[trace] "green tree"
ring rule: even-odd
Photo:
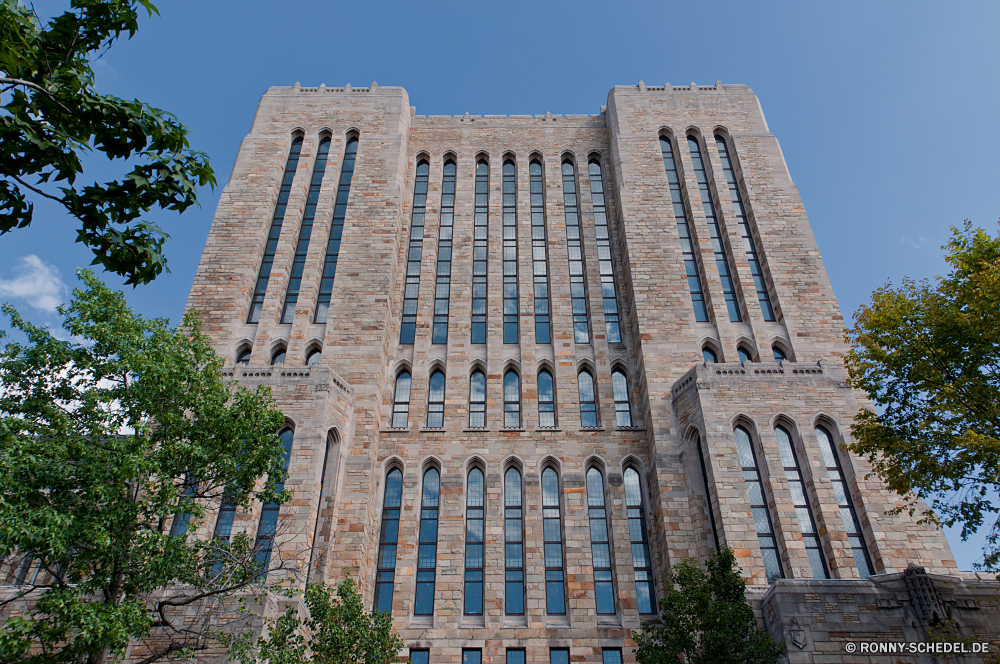
[[[653,626],[643,621],[641,632],[632,632],[637,644],[636,657],[639,664],[677,664],[682,655],[688,664],[776,664],[788,648],[759,628],[752,608],[745,598],[745,585],[731,549],[721,549],[710,556],[706,571],[696,566],[692,560],[685,560],[674,566],[666,578],[667,595],[660,602],[663,626]]]
[[[245,632],[237,637],[221,637],[227,642],[234,657],[242,664],[357,664],[387,663],[394,661],[404,644],[393,630],[390,613],[365,611],[361,594],[351,578],[346,578],[338,584],[335,595],[326,585],[308,584],[303,598],[309,616],[303,619],[298,608],[290,606],[276,619],[265,620],[267,633],[254,642],[252,634]]]
[[[172,329],[164,319],[145,319],[130,310],[122,294],[108,289],[90,271],[81,272],[86,289],[76,289],[69,308],[60,308],[66,331],[81,342],[63,341],[24,320],[9,304],[2,307],[13,327],[27,337],[26,344],[8,343],[0,354],[0,554],[19,582],[18,593],[3,595],[0,612],[27,602],[31,611],[0,624],[0,663],[34,664],[67,662],[96,664],[121,651],[131,639],[146,639],[154,629],[157,637],[147,663],[168,655],[184,655],[204,646],[204,632],[183,620],[182,607],[231,594],[259,581],[262,571],[252,542],[245,534],[228,541],[197,533],[208,505],[219,506],[224,491],[229,502],[247,507],[251,500],[280,503],[289,496],[283,489],[283,445],[276,433],[284,420],[266,389],[235,388],[220,375],[221,365],[192,313],[185,317],[183,330]]]
[[[0,0],[0,176],[0,234],[32,224],[35,198],[54,200],[80,222],[76,237],[94,253],[94,263],[125,277],[129,284],[148,283],[167,267],[162,251],[167,234],[141,216],[154,207],[182,212],[197,201],[197,186],[217,182],[205,154],[189,150],[188,131],[173,115],[136,100],[131,101],[96,93],[91,63],[123,36],[136,34],[140,7],[150,15],[158,10],[149,0],[71,0],[71,9],[43,25],[33,11],[16,0]],[[82,156],[95,151],[132,169],[113,182],[77,186],[77,180],[83,171]]]
[[[907,498],[910,513],[920,509],[925,520],[950,526],[961,522],[963,539],[980,528],[988,516],[999,511],[994,499],[1000,484],[1000,237],[994,238],[966,221],[963,230],[955,229],[945,249],[951,272],[934,283],[904,279],[899,289],[887,285],[873,292],[871,304],[861,307],[855,315],[855,328],[846,335],[852,348],[845,360],[852,386],[868,393],[878,410],[861,409],[851,428],[856,441],[849,446],[850,450],[869,459],[874,471],[890,489]],[[997,518],[991,520],[982,568],[995,570],[1000,562]]]

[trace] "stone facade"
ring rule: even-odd
[[[272,88],[263,96],[225,189],[188,299],[238,383],[270,385],[295,432],[288,483],[295,497],[281,509],[283,552],[314,580],[334,582],[349,571],[372,603],[387,473],[397,467],[404,475],[392,607],[396,627],[409,649],[429,649],[431,662],[462,662],[463,649],[481,649],[483,661],[504,662],[506,648],[524,648],[527,662],[548,662],[550,648],[569,648],[573,662],[601,662],[603,649],[621,648],[624,662],[635,661],[628,630],[640,627],[640,616],[623,479],[627,468],[639,472],[657,597],[662,597],[662,573],[682,558],[705,559],[716,541],[735,550],[763,624],[790,644],[792,662],[894,661],[847,655],[835,644],[846,633],[918,637],[927,621],[913,613],[902,574],[910,562],[926,568],[937,583],[958,571],[942,532],[891,511],[900,501],[868,475],[868,463],[839,452],[875,577],[861,579],[814,429],[822,424],[840,444],[850,441],[849,424],[866,397],[845,386],[842,364],[844,323],[796,187],[754,94],[744,85],[711,86],[615,86],[598,114],[572,116],[420,116],[399,87]],[[524,477],[525,615],[504,615],[504,475],[513,465]],[[486,478],[484,615],[463,614],[467,476],[472,466],[482,469]],[[433,616],[413,615],[423,473],[432,466],[440,472],[441,492]],[[566,614],[547,615],[540,478],[546,467],[556,468],[560,479]],[[614,581],[614,614],[597,615],[585,476],[593,466],[605,477]],[[542,164],[553,343],[535,343],[529,162]],[[733,434],[741,425],[753,440],[785,578],[769,585]],[[490,164],[486,343],[471,343],[475,168],[480,159]],[[502,163],[510,159],[516,170],[519,344],[503,343]],[[443,169],[449,158],[457,167],[447,344],[431,344]],[[575,341],[562,165],[573,163],[579,202],[590,334],[587,343]],[[416,167],[424,159],[429,167],[414,344],[399,344]],[[779,424],[794,440],[830,580],[813,577],[775,436]],[[350,136],[359,142],[327,323],[313,323],[345,145]],[[608,340],[599,270],[598,241],[588,164],[595,161],[603,174],[622,342]],[[293,321],[279,322],[319,141],[332,139]],[[296,135],[303,140],[259,322],[245,323],[290,147]],[[696,320],[659,137],[672,141],[709,320]],[[727,142],[776,321],[767,321],[761,306],[714,136]],[[699,142],[742,321],[732,323],[687,136]],[[586,368],[596,377],[598,427],[582,427],[577,377]],[[540,427],[536,376],[544,368],[555,378],[556,427]],[[520,426],[503,427],[503,375],[512,368],[521,377]],[[444,427],[427,428],[428,377],[438,368],[445,373]],[[469,427],[470,374],[478,368],[486,374],[486,427]],[[392,428],[395,378],[404,369],[413,375],[407,425]],[[627,375],[632,426],[616,426],[613,370]],[[960,604],[953,617],[970,630],[998,627],[997,618],[971,620],[971,606]],[[237,527],[255,528],[257,512],[241,515]],[[961,590],[986,605],[988,590]],[[320,348],[321,360],[306,366],[307,353]],[[286,351],[284,365],[270,365],[278,350]],[[251,348],[247,364],[236,364],[237,355]],[[719,362],[705,362],[704,348],[713,350]],[[797,625],[810,633],[799,647]],[[775,363],[775,346],[788,358]]]

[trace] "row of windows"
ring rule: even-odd
[[[702,269],[698,262],[697,240],[689,226],[689,203],[685,198],[673,143],[670,136],[660,135],[660,146],[685,264],[685,269],[696,320],[708,322],[709,316],[703,284]],[[742,321],[741,308],[732,266],[727,251],[725,238],[721,230],[716,210],[721,209],[714,197],[709,179],[709,169],[705,161],[699,138],[692,134],[686,138],[709,232],[709,239],[715,258],[730,322]],[[723,169],[732,205],[732,212],[740,232],[764,321],[775,321],[776,317],[764,273],[763,262],[751,229],[747,205],[743,199],[734,164],[726,139],[721,134],[715,134],[716,147]],[[715,189],[721,193],[724,189],[719,186]]]
[[[769,506],[769,499],[773,503],[773,495],[770,485],[766,490],[755,444],[748,428],[741,425],[734,428],[734,437],[755,529],[768,581],[785,577],[775,527],[775,519]],[[819,504],[819,500],[815,495],[811,501],[807,480],[802,471],[791,432],[786,426],[778,425],[775,430],[782,470],[787,481],[796,518],[796,524],[784,524],[785,528],[797,528],[803,542],[813,578],[829,578],[830,574],[813,511],[813,504]],[[874,570],[832,435],[825,426],[819,425],[815,430],[827,476],[831,481],[843,528],[846,534],[860,578],[868,578]],[[702,456],[702,468],[706,491],[710,494],[707,474]],[[702,449],[699,439],[696,443],[701,457]],[[713,532],[715,530],[714,515],[711,510]],[[718,544],[718,532],[714,535]]]
[[[737,347],[738,362],[756,362],[754,352],[747,345],[741,344]],[[702,349],[703,360],[708,363],[718,363],[718,357],[716,351],[711,347],[706,345]],[[779,345],[775,344],[771,349],[775,362],[780,362],[788,358],[785,352]]]
[[[548,615],[566,615],[567,609],[562,493],[558,471],[548,465],[541,474],[542,510],[542,552],[544,563],[545,608]],[[505,471],[503,483],[503,510],[504,610],[506,615],[525,615],[525,558],[524,489],[521,471],[514,466]],[[485,499],[485,476],[481,468],[473,467],[467,474],[463,611],[464,615],[482,615],[484,610],[485,520],[487,505]],[[590,467],[586,480],[597,614],[616,614],[613,548],[607,521],[605,477],[597,467]],[[436,562],[438,510],[440,475],[435,467],[424,472],[419,529],[416,592],[413,611],[415,615],[433,615]],[[623,475],[632,554],[632,565],[639,612],[646,615],[656,611],[652,566],[639,473],[634,467],[626,467]],[[386,476],[378,556],[374,609],[387,612],[392,610],[402,491],[402,472],[394,467]]]
[[[512,368],[503,375],[503,428],[518,428],[522,427],[521,406],[521,377]],[[578,389],[581,426],[586,428],[599,427],[596,389],[593,375],[588,369],[578,373]],[[469,429],[486,428],[486,374],[477,368],[470,376],[469,391]],[[407,428],[409,421],[412,376],[408,370],[402,370],[396,377],[390,427],[395,428]],[[539,427],[556,427],[555,391],[552,373],[546,368],[538,372],[537,381]],[[427,428],[440,428],[444,427],[445,373],[436,369],[430,376],[427,403]],[[615,407],[615,427],[632,427],[633,423],[628,381],[624,372],[617,368],[612,373],[612,389]]]
[[[576,165],[568,159],[562,163],[562,173],[574,334],[576,343],[590,343],[590,315],[587,297],[585,261],[577,192]],[[544,191],[541,161],[534,158],[529,164],[529,186],[532,234],[532,270],[535,323],[535,344],[552,343]],[[517,187],[515,163],[506,159],[502,166],[503,343],[519,343],[519,300],[517,234]],[[471,343],[486,343],[488,272],[489,189],[489,162],[479,159],[475,168]],[[432,344],[447,344],[456,170],[455,160],[445,161],[442,177],[442,196],[432,334]],[[599,161],[593,160],[588,165],[597,236],[598,259],[608,342],[622,342],[602,171]],[[421,159],[417,165],[400,337],[400,344],[414,344],[429,163]]]
[[[506,648],[504,664],[526,664],[526,648]],[[570,664],[570,650],[566,648],[549,648],[549,664]],[[622,650],[618,648],[601,648],[602,658],[602,664],[622,664]],[[482,649],[462,649],[462,664],[482,664],[483,658]],[[411,649],[409,660],[410,664],[430,664],[430,649]]]
[[[590,316],[587,294],[575,164],[568,158],[561,164],[575,342],[590,342]],[[475,168],[472,343],[485,343],[489,209],[489,163],[481,158]],[[447,343],[456,170],[456,162],[447,159],[443,173],[432,343]],[[504,264],[503,301],[504,343],[518,343],[518,310],[516,184],[514,161],[504,160],[502,200]],[[621,342],[620,320],[605,199],[605,186],[599,160],[591,159],[588,166],[608,342]],[[429,169],[428,160],[420,160],[416,170],[400,335],[401,344],[414,343]],[[544,208],[544,190],[539,159],[531,159],[530,166],[536,343],[551,343]],[[687,209],[671,138],[659,137],[696,320],[710,320]],[[734,275],[728,256],[699,139],[690,134],[688,143],[730,321],[743,320]],[[327,322],[359,140],[353,135],[347,140],[313,323]],[[736,174],[735,164],[724,137],[716,134],[716,146],[765,321],[776,320],[760,257]],[[280,320],[287,324],[293,320],[331,139],[324,136],[319,145]],[[292,141],[246,322],[258,323],[303,141],[298,136]]]

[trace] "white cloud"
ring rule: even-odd
[[[908,244],[915,249],[919,249],[924,243],[928,242],[928,239],[921,236],[917,236],[916,240],[909,236],[904,235],[900,239],[901,242]]]
[[[20,263],[16,269],[17,274],[16,278],[9,280],[0,279],[0,297],[7,297],[23,299],[32,307],[53,313],[57,306],[66,300],[68,288],[61,278],[59,271],[54,265],[48,264],[33,254],[21,258]]]

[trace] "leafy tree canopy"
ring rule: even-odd
[[[284,420],[266,389],[235,388],[221,377],[221,366],[192,313],[185,317],[183,330],[173,329],[162,319],[148,320],[130,311],[122,294],[108,289],[90,271],[81,272],[86,289],[76,289],[70,307],[60,309],[66,331],[81,343],[58,340],[46,330],[28,323],[8,304],[2,310],[28,342],[7,344],[0,354],[0,555],[20,586],[15,596],[3,595],[0,609],[25,601],[33,610],[0,624],[0,663],[34,664],[85,661],[94,664],[123,649],[130,639],[145,639],[154,628],[158,639],[148,662],[167,655],[184,655],[204,645],[203,632],[179,615],[183,606],[239,590],[261,579],[262,566],[246,534],[228,540],[215,538],[200,528],[208,505],[217,509],[224,490],[229,503],[248,506],[251,500],[280,503],[289,496],[283,489],[283,445],[276,433]]]
[[[351,578],[346,578],[339,583],[334,595],[326,585],[308,585],[303,599],[309,616],[303,618],[296,606],[290,606],[276,619],[267,621],[267,634],[254,641],[250,631],[227,639],[232,654],[242,664],[371,664],[375,662],[394,662],[403,644],[397,634],[392,631],[392,622],[390,613],[365,611],[361,594]]]
[[[855,328],[847,333],[852,349],[846,359],[851,385],[869,393],[878,410],[861,410],[851,428],[856,441],[848,447],[871,461],[873,469],[892,490],[909,498],[911,511],[918,509],[917,498],[929,502],[933,509],[924,511],[923,517],[950,526],[961,522],[963,540],[990,519],[983,569],[996,569],[1000,563],[995,497],[1000,485],[1000,237],[994,238],[966,221],[962,230],[953,228],[953,236],[944,248],[951,272],[934,283],[905,279],[897,289],[888,284],[873,293],[871,302],[855,313]]]
[[[46,198],[61,205],[80,222],[76,238],[92,250],[95,263],[126,278],[128,284],[148,283],[167,267],[162,251],[167,234],[154,224],[140,218],[154,207],[182,212],[197,201],[197,186],[217,182],[206,156],[189,148],[188,131],[173,115],[137,100],[130,101],[96,93],[91,63],[124,35],[133,36],[138,28],[139,8],[151,15],[158,10],[149,0],[71,0],[71,9],[43,25],[33,11],[16,0],[0,0],[0,229],[0,234],[32,224],[35,199]],[[95,151],[133,168],[116,181],[81,186],[76,183],[83,170],[81,156]]]
[[[680,660],[692,664],[776,664],[786,651],[786,647],[760,628],[752,608],[745,598],[745,585],[731,549],[721,549],[710,556],[706,571],[696,566],[692,560],[685,560],[674,566],[666,577],[667,595],[660,602],[663,626],[653,626],[644,621],[640,632],[632,632],[637,644],[636,657],[639,664],[677,664]]]

